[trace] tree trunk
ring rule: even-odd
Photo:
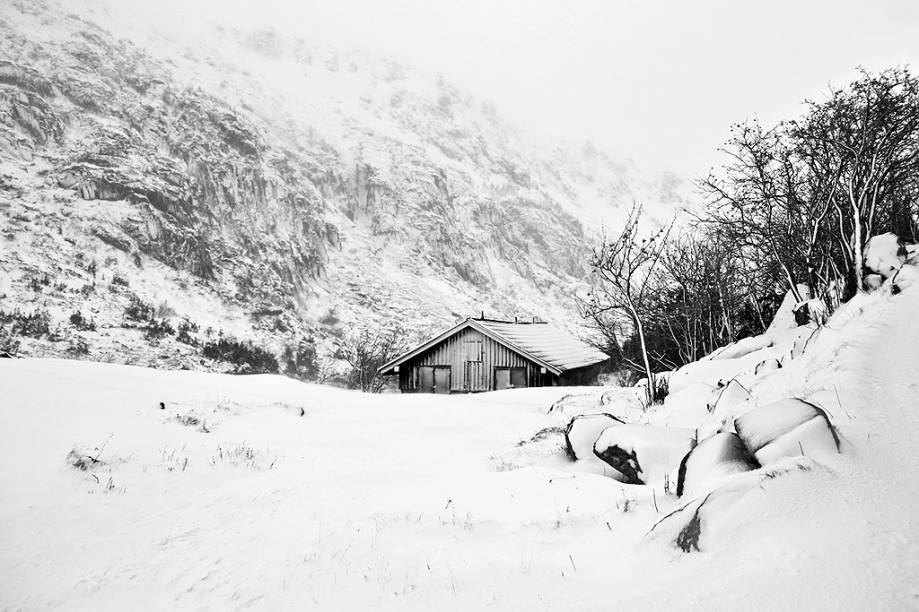
[[[643,327],[641,320],[636,311],[632,307],[632,315],[639,337],[643,361],[645,369],[647,384],[647,393],[649,406],[655,400],[654,387],[654,375],[650,366]]]
[[[863,268],[864,264],[863,245],[862,226],[860,216],[857,208],[853,208],[853,215],[854,230],[853,241],[853,256],[854,260],[853,265],[854,269],[855,287],[856,292],[860,292],[864,290],[863,279]]]

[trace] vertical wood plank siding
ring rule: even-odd
[[[399,375],[400,389],[407,392],[418,391],[418,368],[422,366],[448,366],[452,368],[451,392],[478,391],[494,390],[495,381],[494,369],[505,367],[517,367],[526,369],[526,378],[528,386],[540,386],[554,382],[540,374],[540,366],[473,329],[467,327],[401,365]],[[466,362],[473,362],[468,368]]]

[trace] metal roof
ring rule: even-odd
[[[558,375],[564,372],[596,364],[608,359],[607,355],[595,348],[546,323],[519,323],[515,322],[468,318],[455,326],[399,357],[382,366],[379,371],[383,373],[421,353],[467,327],[471,327]]]

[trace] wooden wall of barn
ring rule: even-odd
[[[405,392],[414,392],[418,390],[419,380],[419,366],[449,366],[451,370],[450,392],[472,392],[493,390],[495,383],[495,368],[510,367],[526,369],[527,386],[541,386],[553,384],[555,378],[552,374],[540,375],[540,366],[472,328],[465,328],[401,365],[399,373],[400,389]]]

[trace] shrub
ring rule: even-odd
[[[173,317],[176,313],[174,309],[169,306],[167,302],[164,301],[156,307],[156,317],[163,319],[167,319]]]
[[[337,317],[334,309],[330,309],[327,313],[320,318],[319,322],[323,325],[330,327],[337,325],[341,320]]]
[[[231,338],[221,337],[215,341],[206,343],[202,350],[202,354],[209,359],[236,364],[239,372],[256,373],[278,373],[279,365],[275,356],[268,351],[249,342],[240,342]]]
[[[243,467],[258,471],[266,469],[271,470],[277,462],[276,458],[265,468],[260,460],[260,455],[257,451],[243,442],[235,447],[224,448],[218,444],[217,450],[217,454],[210,459],[210,464],[214,466],[221,464]]]
[[[153,320],[155,311],[153,306],[145,302],[136,296],[132,296],[129,305],[125,308],[124,315],[126,319],[137,322],[145,322]]]
[[[353,333],[343,340],[338,348],[336,356],[349,364],[350,370],[347,376],[347,385],[351,388],[360,389],[365,392],[380,393],[387,383],[378,371],[380,367],[404,351],[406,347],[404,331],[398,328],[388,330],[366,327]]]
[[[18,353],[20,346],[20,341],[14,337],[10,330],[5,327],[0,327],[0,353],[3,353],[11,355],[15,355]]]
[[[73,340],[67,350],[68,354],[76,356],[84,356],[89,354],[89,346],[85,339],[78,337]]]
[[[51,285],[50,277],[45,273],[41,278],[31,277],[29,283],[29,288],[36,292],[41,292],[43,288]]]
[[[25,314],[17,310],[10,312],[0,311],[0,324],[5,324],[10,323],[10,334],[13,336],[24,336],[36,338],[54,338],[50,328],[51,318],[49,312],[39,309],[29,314]]]
[[[199,342],[192,334],[199,332],[199,326],[191,321],[185,320],[179,324],[177,331],[176,339],[180,342],[193,346],[198,346]]]
[[[654,397],[653,399],[655,403],[663,403],[666,398],[669,394],[669,377],[665,376],[655,376],[654,385]]]
[[[129,283],[127,279],[119,274],[115,273],[112,278],[111,283],[110,283],[112,287],[125,287],[125,288],[129,287]]]
[[[157,340],[167,335],[171,335],[175,333],[175,331],[168,321],[160,319],[156,320],[153,320],[144,328],[145,332],[145,338],[149,340]]]
[[[284,348],[283,360],[285,364],[285,373],[289,376],[303,380],[316,380],[319,375],[319,368],[315,344],[312,339],[303,339],[295,346],[288,346]]]
[[[96,331],[96,326],[93,319],[88,319],[84,317],[80,311],[75,311],[69,318],[70,322],[77,330],[84,331]]]

